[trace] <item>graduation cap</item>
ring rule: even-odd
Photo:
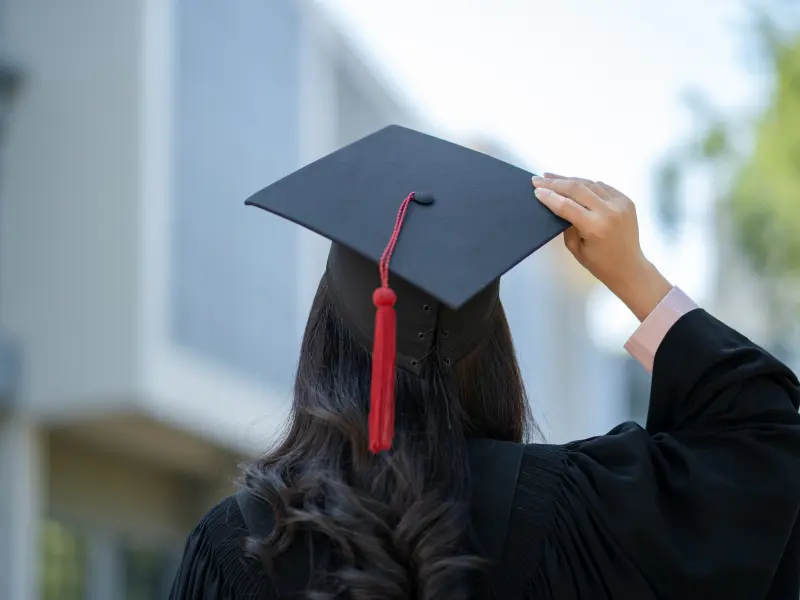
[[[530,172],[479,152],[401,126],[389,126],[322,158],[254,194],[245,202],[290,220],[333,241],[325,274],[338,310],[362,344],[373,344],[369,446],[374,453],[390,447],[394,429],[394,386],[396,366],[419,375],[428,359],[436,353],[444,365],[453,365],[476,347],[499,302],[499,277],[570,226],[535,199]]]

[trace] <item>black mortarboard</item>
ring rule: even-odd
[[[376,396],[390,395],[392,420],[394,365],[419,374],[427,358],[437,352],[447,366],[469,353],[481,339],[480,333],[498,305],[499,277],[569,226],[534,198],[530,172],[473,150],[399,126],[389,126],[306,166],[253,195],[245,202],[284,217],[333,241],[326,273],[335,303],[352,330],[366,344],[373,343],[373,409],[370,416],[370,429],[393,426],[372,424]],[[394,294],[376,289],[388,287],[389,268],[381,278],[378,265],[388,249]],[[385,438],[375,449],[386,447]]]

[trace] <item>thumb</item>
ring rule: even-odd
[[[580,250],[581,240],[579,233],[575,227],[570,227],[563,233],[564,243],[567,248],[573,255],[577,256]]]

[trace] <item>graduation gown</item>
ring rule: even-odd
[[[485,589],[476,590],[476,597],[549,599],[688,600],[697,598],[790,600],[800,598],[800,529],[796,526],[800,504],[800,390],[796,377],[779,361],[699,308],[683,316],[667,333],[655,357],[649,412],[646,428],[627,422],[605,435],[564,445],[517,444],[474,439],[469,448],[473,484],[472,523],[483,551],[494,562]],[[191,534],[170,596],[172,600],[227,600],[283,598],[302,591],[308,554],[289,552],[272,580],[256,562],[244,558],[240,539],[249,532],[270,531],[270,509],[241,492],[214,507]]]

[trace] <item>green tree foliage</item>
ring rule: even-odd
[[[731,188],[724,201],[730,211],[735,235],[745,254],[759,271],[782,278],[800,276],[800,35],[795,34],[786,39],[769,33],[768,63],[774,75],[774,85],[770,99],[755,126],[752,150],[734,173]],[[706,136],[709,155],[719,150],[715,134],[711,130]]]
[[[682,217],[680,188],[685,171],[699,166],[709,168],[716,185],[723,186],[718,192],[719,212],[727,217],[739,248],[757,273],[777,280],[800,279],[800,19],[792,5],[777,2],[757,18],[756,39],[760,43],[759,70],[767,76],[771,84],[769,94],[757,119],[730,118],[718,112],[700,97],[690,95],[688,104],[700,123],[698,136],[666,158],[657,176],[658,206],[661,220],[668,233],[678,229]]]
[[[715,186],[717,215],[737,246],[736,255],[749,263],[754,285],[758,286],[766,303],[769,343],[775,349],[786,349],[795,345],[800,326],[800,4],[795,0],[761,0],[754,27],[757,52],[758,74],[765,77],[769,91],[755,118],[722,114],[697,94],[688,96],[688,104],[698,123],[698,135],[666,157],[657,173],[657,204],[661,221],[667,234],[676,234],[684,217],[684,203],[689,201],[682,192],[687,172],[700,170],[709,174]]]

